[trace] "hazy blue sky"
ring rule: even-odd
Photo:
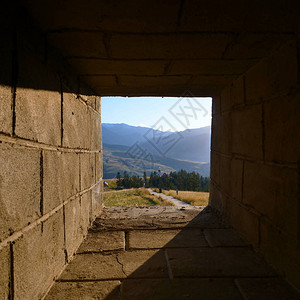
[[[169,130],[171,129],[180,131],[182,130],[202,127],[211,125],[211,98],[195,98],[155,97],[102,97],[101,105],[102,115],[102,123],[124,123],[135,126],[139,126],[152,127],[154,124],[162,130]]]

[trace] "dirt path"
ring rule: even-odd
[[[191,205],[187,203],[177,199],[171,196],[168,196],[162,193],[158,193],[149,188],[148,190],[150,193],[155,195],[155,196],[163,198],[163,199],[171,202],[177,207],[193,208],[192,207]]]

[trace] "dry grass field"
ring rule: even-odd
[[[104,206],[127,206],[125,207],[133,206],[153,206],[157,205],[168,206],[174,206],[171,202],[164,200],[160,197],[155,196],[151,195],[149,191],[143,188],[135,189],[122,190],[118,191],[110,191],[104,192]]]
[[[204,192],[184,191],[178,191],[178,195],[176,195],[176,191],[175,190],[171,190],[167,191],[168,190],[163,190],[162,192],[167,195],[173,196],[173,197],[190,204],[196,206],[204,206],[208,205],[209,195],[209,193],[208,192]]]

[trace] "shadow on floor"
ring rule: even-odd
[[[45,299],[128,299],[132,300],[139,299],[181,299],[299,299],[299,294],[274,272],[237,234],[208,207],[189,210],[182,210],[172,207],[130,208],[105,208],[103,215],[98,218],[89,232],[87,239],[81,245],[74,260],[70,263],[51,290]]]

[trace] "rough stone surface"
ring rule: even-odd
[[[94,154],[88,153],[81,153],[83,154],[79,154],[80,164],[80,189],[81,191],[86,189],[90,187],[94,184],[95,172],[95,166],[94,168],[95,163],[94,158]]]
[[[297,210],[299,199],[298,181],[299,179],[297,170],[289,169],[288,168],[271,166],[246,162],[245,166],[243,202],[256,208],[256,210],[263,214],[268,216],[273,222],[283,230],[296,236],[298,228],[298,217]],[[252,189],[254,185],[256,189]],[[264,202],[260,200],[264,198]]]
[[[20,88],[17,90],[16,105],[16,134],[20,137],[52,145],[60,145],[61,141],[61,97],[59,92],[55,91],[44,91]]]
[[[220,226],[212,230],[208,227],[204,229],[205,237],[209,242],[210,248],[203,239],[202,230],[197,228],[172,229],[172,223],[188,212],[171,207],[165,210],[161,207],[155,209],[139,208],[110,207],[105,209],[103,213],[98,219],[109,223],[111,218],[122,223],[127,221],[131,227],[130,231],[124,230],[130,226],[124,226],[123,230],[94,227],[89,231],[88,236],[76,255],[50,291],[47,299],[59,299],[64,296],[70,299],[92,299],[97,292],[100,300],[105,295],[106,299],[198,299],[200,294],[200,299],[247,299],[247,296],[256,295],[265,282],[269,288],[261,294],[266,295],[273,289],[282,292],[286,289],[286,295],[298,295],[295,290],[278,277],[270,267],[248,247],[232,229],[225,229]],[[172,216],[169,222],[169,228],[154,230],[141,230],[130,223],[130,217],[143,220],[145,216],[152,216],[160,217]],[[248,291],[250,280],[254,280],[254,291]],[[102,253],[94,253],[101,248],[106,251]],[[211,218],[211,222],[215,225],[215,221]]]
[[[21,229],[41,216],[40,207],[40,151],[35,149],[21,148],[0,142],[0,187],[1,185],[0,194],[0,229],[0,240],[4,239],[12,233]]]
[[[237,154],[241,154],[247,156],[257,159],[261,159],[263,155],[262,144],[262,133],[263,135],[262,126],[262,107],[259,105],[255,106],[252,106],[243,110],[233,111],[232,116],[232,152]]]
[[[181,210],[180,208],[170,207],[160,207],[138,208],[130,207],[126,208],[118,207],[111,208],[113,209],[104,208],[103,212],[93,225],[93,230],[114,229],[150,229],[173,228],[173,229],[186,227],[197,228],[219,228],[228,226],[219,219],[217,217],[209,208],[196,208],[192,210]]]
[[[125,280],[122,284],[122,299],[128,300],[133,299],[143,299],[148,300],[155,299],[159,300],[172,299],[180,300],[185,299],[224,299],[228,300],[237,299],[243,299],[231,279],[198,279],[200,278],[194,279],[190,278],[188,279],[161,280],[155,279],[148,280],[136,279]]]
[[[284,281],[280,279],[276,278],[264,278],[260,279],[256,278],[241,278],[236,280],[238,286],[241,292],[245,299],[254,300],[272,299],[277,300],[294,300],[299,299],[299,294],[294,290]]]
[[[0,267],[1,271],[0,276],[0,298],[3,299],[8,299],[9,297],[10,274],[10,251],[9,246],[8,246],[1,250],[0,251]]]
[[[230,229],[207,229],[203,231],[205,236],[210,246],[215,247],[237,246],[245,246],[247,245],[234,230]]]
[[[92,299],[103,300],[115,300],[120,299],[120,288],[121,282],[117,280],[112,281],[87,282],[58,282],[46,297],[45,300],[77,299],[92,300]]]
[[[91,138],[89,129],[90,127],[90,112],[87,106],[83,102],[76,98],[76,95],[71,93],[63,93],[63,145],[67,147],[74,148],[79,148],[90,149]]]
[[[3,85],[0,85],[0,101],[1,105],[0,116],[0,132],[11,134],[12,132],[12,100],[11,87]]]
[[[65,205],[65,240],[66,248],[68,256],[71,256],[77,249],[81,243],[83,239],[83,236],[80,224],[81,208],[80,198],[79,197],[69,202]]]
[[[111,232],[90,232],[86,239],[83,242],[77,252],[77,253],[92,252],[99,252],[111,250],[115,251],[118,250],[124,250],[125,248],[125,233],[122,231],[113,231]]]
[[[71,262],[67,267],[59,279],[62,280],[66,280],[70,281],[75,280],[84,280],[107,279],[119,279],[127,277],[122,270],[122,266],[117,260],[116,255],[105,255],[96,253],[98,254],[85,254],[77,255]]]
[[[172,270],[175,277],[188,277],[203,276],[218,277],[237,276],[235,277],[244,276],[272,276],[275,274],[273,270],[259,258],[248,248],[230,248],[209,248],[187,249],[167,249]]]
[[[144,230],[139,231],[139,230],[130,231],[128,235],[128,245],[130,249],[138,248],[139,249],[163,248],[184,247],[204,247],[208,246],[205,240],[201,229],[187,229],[183,230],[156,230],[151,232]]]
[[[14,295],[15,299],[20,299],[29,300],[42,298],[44,292],[49,288],[52,283],[52,280],[63,267],[65,262],[63,247],[64,238],[63,233],[63,220],[62,210],[53,216],[43,224],[43,232],[41,224],[25,234],[21,239],[17,240],[13,248],[14,250],[14,280],[15,284],[14,291]]]
[[[79,159],[78,154],[74,153],[68,153],[49,151],[43,151],[43,196],[43,209],[45,214],[65,201],[70,197],[76,195],[79,191]]]

